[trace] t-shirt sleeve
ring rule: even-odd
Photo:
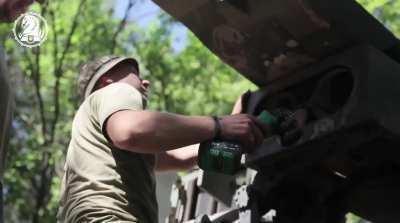
[[[140,92],[132,86],[124,83],[116,83],[108,86],[100,90],[99,94],[95,95],[96,99],[95,102],[97,102],[95,106],[97,111],[97,115],[100,126],[104,134],[104,125],[107,120],[110,116],[116,112],[124,110],[131,110],[138,111],[143,110],[142,97]]]

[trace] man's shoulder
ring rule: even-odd
[[[83,103],[79,109],[78,114],[80,112],[84,112],[90,115],[93,115],[99,119],[101,123],[112,114],[118,111],[123,110],[143,110],[143,101],[141,93],[137,89],[130,85],[125,83],[114,83],[96,91],[89,96]]]

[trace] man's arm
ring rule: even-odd
[[[159,171],[180,170],[187,170],[193,168],[197,163],[198,152],[199,144],[195,144],[181,148],[157,154],[157,161],[156,165],[155,170]],[[239,114],[243,111],[242,99],[243,95],[239,97],[234,106],[231,114]]]
[[[192,145],[177,149],[168,151],[158,154],[157,155],[157,160],[155,168],[155,170],[160,171],[168,171],[173,170],[177,171],[182,170],[187,170],[193,168],[197,163],[197,159],[199,144],[195,144],[193,145]]]
[[[199,143],[214,138],[214,122],[211,117],[201,116],[186,116],[168,113],[145,111],[124,110],[117,112],[110,116],[108,120],[105,124],[107,134],[114,145],[118,148],[140,153],[158,153]],[[224,139],[229,140],[238,141],[247,147],[251,147],[261,143],[263,136],[261,128],[266,131],[267,127],[252,116],[239,114],[232,116],[223,116],[220,120],[222,130],[221,134]]]

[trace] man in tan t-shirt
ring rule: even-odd
[[[190,146],[216,137],[228,140],[236,140],[249,148],[261,143],[266,127],[252,116],[241,114],[217,118],[202,116],[184,116],[175,114],[149,111],[145,110],[149,81],[140,79],[138,62],[131,58],[107,56],[83,66],[80,75],[80,90],[83,101],[76,114],[72,126],[71,140],[68,149],[65,166],[65,172],[62,183],[60,206],[58,216],[59,222],[73,223],[78,222],[133,222],[156,223],[158,217],[155,190],[154,170],[174,170],[190,168],[197,162],[197,148]]]

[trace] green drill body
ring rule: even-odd
[[[232,175],[240,169],[241,165],[241,159],[243,152],[243,150],[240,144],[232,142],[220,141],[208,141],[200,144],[198,159],[198,164],[201,169],[207,172],[214,172]],[[278,123],[277,118],[275,117],[267,111],[263,111],[257,118],[264,123],[274,126]]]

